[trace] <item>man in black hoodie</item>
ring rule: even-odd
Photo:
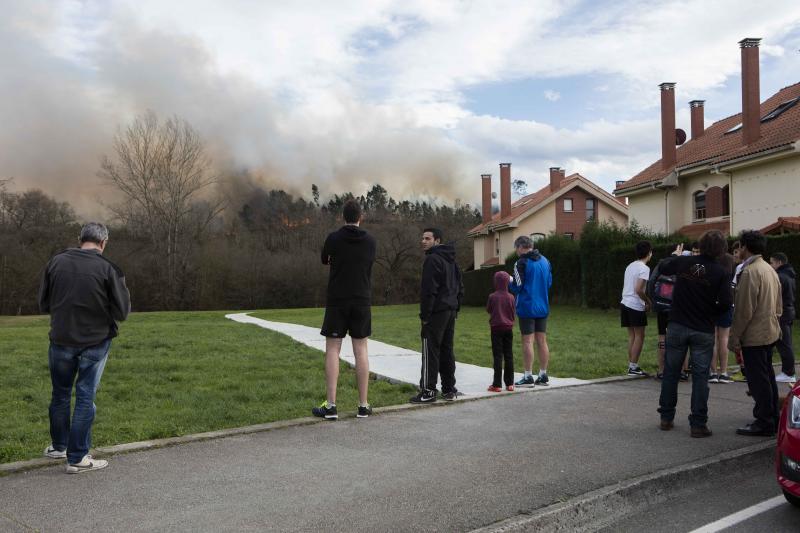
[[[421,284],[420,310],[422,347],[422,362],[420,386],[420,392],[409,400],[413,403],[431,403],[436,401],[436,388],[438,375],[441,374],[442,398],[449,401],[455,400],[460,394],[455,387],[455,361],[453,349],[455,321],[458,313],[463,295],[463,288],[461,272],[455,261],[455,250],[453,246],[441,244],[443,236],[441,230],[434,228],[425,228],[422,237],[422,246],[425,253]]]
[[[327,400],[311,410],[313,415],[330,420],[338,419],[336,398],[339,370],[339,358],[343,338],[350,333],[356,366],[356,372],[359,397],[358,418],[367,418],[372,412],[368,399],[369,364],[368,359],[368,338],[371,334],[371,273],[376,254],[376,243],[374,238],[359,227],[362,220],[362,212],[358,201],[350,200],[343,205],[343,216],[345,223],[340,229],[328,235],[323,247],[321,257],[322,264],[330,266],[325,315],[321,335],[326,336],[326,349],[325,364],[327,391]]]
[[[102,256],[108,241],[108,230],[102,223],[88,223],[80,230],[80,248],[71,248],[54,256],[46,266],[42,277],[39,295],[39,305],[42,312],[51,316],[49,363],[52,386],[52,395],[49,411],[51,443],[45,450],[44,455],[51,458],[67,458],[66,472],[71,474],[88,472],[106,467],[108,461],[95,459],[88,455],[91,445],[91,430],[95,415],[95,396],[107,360],[112,338],[118,335],[117,321],[124,321],[130,312],[130,298],[122,270]],[[76,398],[74,412],[70,420],[70,406],[73,384]]]
[[[785,254],[780,252],[771,255],[770,264],[776,271],[780,280],[782,296],[782,313],[780,319],[781,338],[775,344],[781,357],[782,365],[782,372],[775,377],[777,382],[795,383],[795,360],[792,341],[792,325],[796,315],[795,305],[796,273]],[[769,356],[772,361],[772,347]]]

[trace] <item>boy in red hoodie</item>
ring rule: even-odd
[[[501,373],[508,392],[514,390],[513,352],[512,346],[513,338],[513,326],[515,318],[515,300],[508,290],[509,283],[511,279],[509,274],[503,271],[495,272],[494,280],[495,291],[489,295],[486,309],[490,315],[491,339],[493,358],[494,377],[492,385],[487,390],[491,392],[501,392]],[[505,371],[503,375],[503,362],[505,366]]]

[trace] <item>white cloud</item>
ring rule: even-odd
[[[206,136],[220,164],[255,170],[305,191],[310,182],[324,180],[331,190],[382,181],[395,194],[428,194],[477,199],[479,175],[507,159],[534,190],[546,177],[547,167],[555,163],[612,187],[614,179],[629,177],[658,157],[658,82],[676,81],[678,101],[713,97],[740,72],[737,41],[746,36],[763,36],[762,60],[770,59],[779,72],[763,73],[761,78],[789,84],[798,80],[797,42],[800,6],[796,1],[747,2],[666,0],[657,4],[631,2],[596,4],[584,1],[560,1],[465,3],[456,0],[267,2],[197,0],[191,2],[143,0],[37,3],[11,0],[0,20],[0,72],[0,99],[17,104],[0,106],[0,176],[15,175],[19,186],[39,185],[62,190],[72,202],[87,196],[71,183],[89,183],[116,127],[146,108],[187,118]],[[541,78],[554,82],[543,97],[555,102],[563,91],[556,82],[564,76],[592,76],[598,99],[582,124],[572,129],[557,128],[543,120],[515,121],[470,113],[462,93],[477,84]],[[679,106],[678,124],[687,123],[685,109]]]
[[[544,97],[549,101],[554,102],[558,101],[561,97],[560,93],[556,91],[548,89],[544,91]]]

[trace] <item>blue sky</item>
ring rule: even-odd
[[[15,105],[0,106],[0,177],[13,177],[17,188],[42,187],[89,211],[103,192],[95,178],[100,157],[111,152],[111,141],[118,128],[149,108],[162,116],[177,114],[198,128],[221,175],[247,170],[266,186],[284,187],[308,196],[311,183],[319,183],[323,196],[382,183],[394,196],[477,202],[482,172],[498,175],[498,162],[511,162],[513,177],[527,179],[531,191],[545,184],[550,165],[578,172],[610,190],[617,179],[627,179],[659,157],[659,82],[676,81],[677,124],[688,130],[688,100],[705,99],[707,123],[740,111],[739,39],[761,36],[761,99],[800,79],[800,3],[795,1],[683,0],[596,2],[566,0],[463,2],[458,0],[253,2],[121,0],[115,2],[66,0],[55,2],[6,0],[0,28],[1,97]]]

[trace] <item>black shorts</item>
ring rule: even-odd
[[[621,319],[621,327],[642,327],[647,326],[647,313],[644,311],[640,311],[632,309],[621,303],[620,309]]]
[[[658,335],[662,336],[666,335],[667,328],[669,315],[669,311],[661,311],[657,313],[657,321]]]
[[[536,333],[546,333],[547,317],[541,318],[523,318],[519,317],[519,324],[521,335],[528,335]]]
[[[718,317],[715,323],[716,327],[725,328],[729,328],[732,326],[733,316],[733,310],[732,306],[729,310]]]
[[[348,334],[355,339],[365,338],[371,336],[371,307],[368,305],[347,305],[343,306],[338,306],[326,307],[321,335],[332,338],[343,338]]]

